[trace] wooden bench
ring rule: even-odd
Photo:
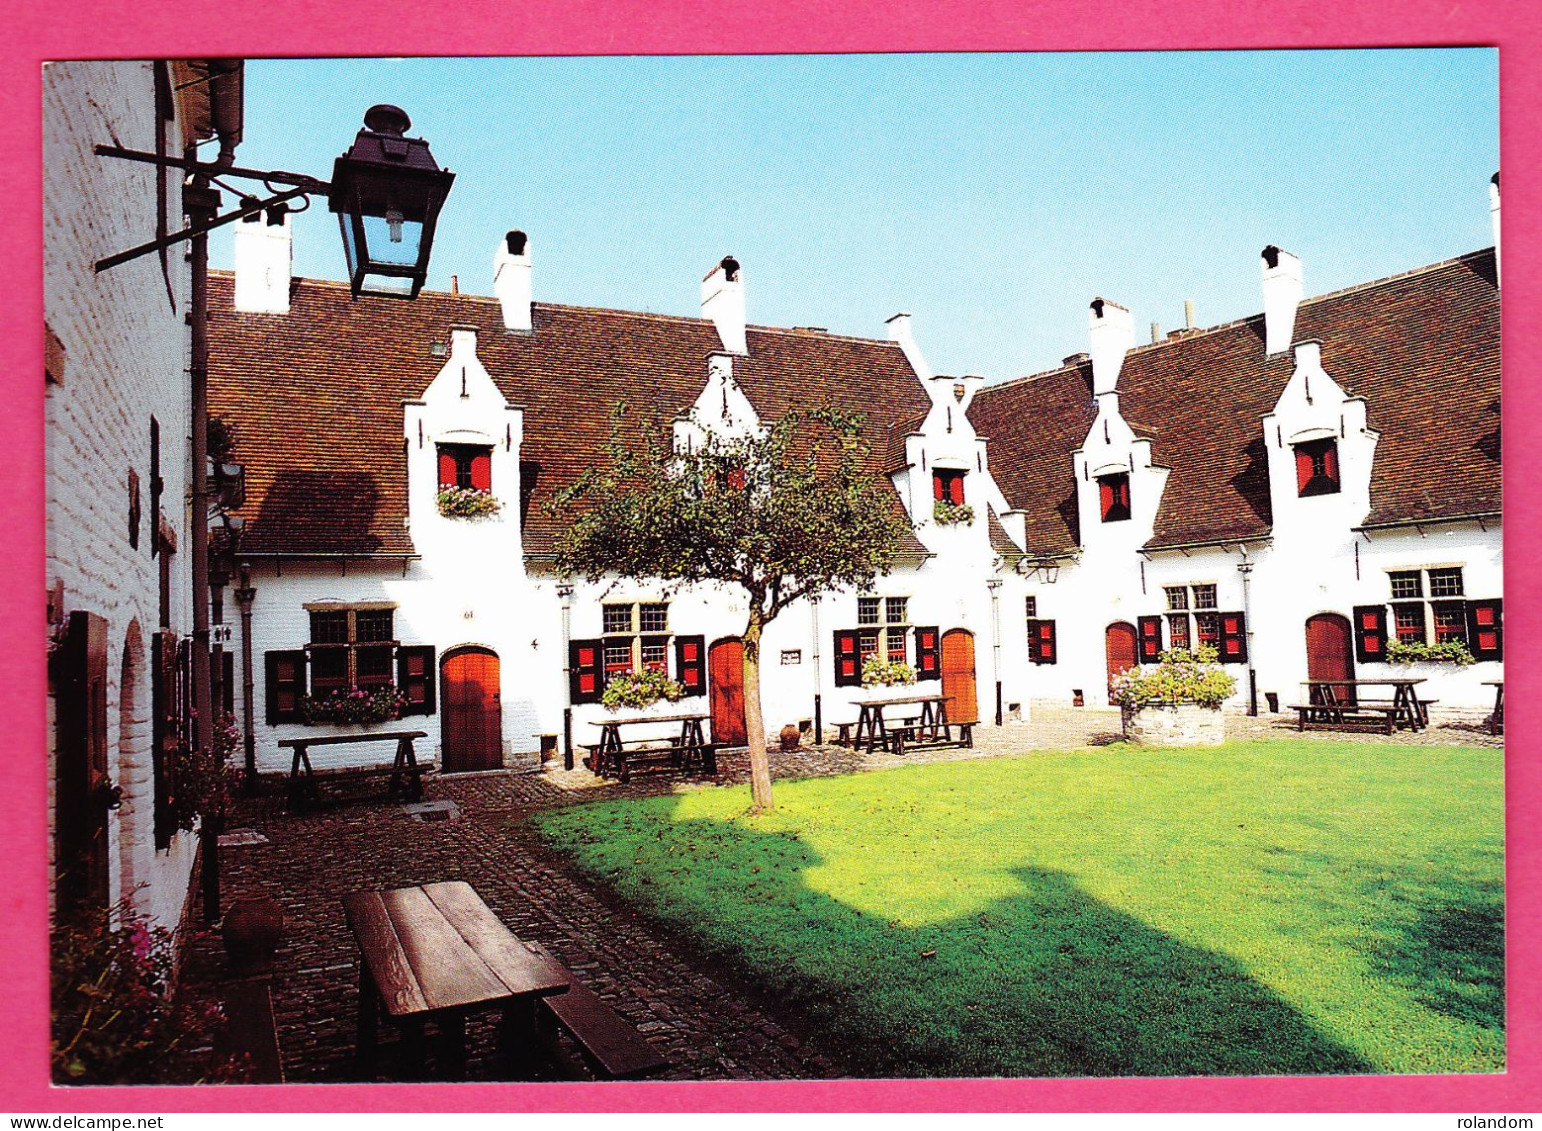
[[[288,790],[291,807],[300,812],[320,798],[320,785],[350,782],[384,777],[389,778],[388,797],[404,793],[408,800],[417,801],[423,798],[422,777],[436,772],[433,761],[418,762],[414,749],[414,741],[427,735],[421,731],[395,731],[361,734],[324,736],[280,740],[279,747],[294,750]],[[388,764],[332,768],[316,771],[312,765],[309,752],[311,747],[395,740],[397,747],[394,761]]]
[[[642,766],[655,770],[688,768],[685,763],[685,753],[678,741],[658,739],[625,740],[622,744],[624,755],[620,766],[616,768],[616,776],[623,782],[628,781],[632,771]],[[611,767],[600,767],[596,765],[600,747],[598,743],[581,744],[588,754],[583,760],[584,766],[597,774],[604,776]],[[716,743],[699,747],[703,767],[708,773],[716,774]]]
[[[832,723],[838,730],[838,734],[835,740],[835,744],[840,746],[849,747],[853,746],[853,731],[857,725],[856,721]]]
[[[1395,730],[1399,708],[1389,702],[1369,702],[1361,700],[1355,704],[1288,704],[1287,708],[1298,711],[1298,730],[1315,729],[1373,729],[1389,735]]]
[[[669,1064],[627,1020],[615,1012],[592,991],[574,984],[566,992],[541,999],[538,1008],[538,1028],[549,1047],[555,1050],[556,1029],[567,1033],[593,1075],[602,1079],[636,1079],[662,1070]]]
[[[896,747],[894,753],[899,756],[904,754],[906,745],[924,749],[955,747],[973,749],[972,729],[978,724],[978,720],[969,720],[948,723],[944,728],[941,736],[930,738],[919,738],[914,720],[906,720],[904,726],[897,728],[894,739]],[[959,732],[956,739],[950,736],[951,727],[957,727]]]

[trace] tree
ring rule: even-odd
[[[559,572],[597,582],[606,575],[661,580],[668,591],[694,584],[736,586],[748,596],[748,618],[742,633],[745,716],[755,810],[770,810],[773,800],[760,693],[760,644],[764,628],[792,603],[841,587],[867,588],[887,568],[908,525],[892,486],[872,462],[861,432],[862,418],[826,409],[806,414],[790,413],[750,436],[718,436],[708,430],[701,439],[684,444],[671,443],[667,427],[657,420],[629,431],[625,406],[617,407],[608,466],[591,468],[552,504],[570,521],[555,550]]]

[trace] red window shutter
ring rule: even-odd
[[[916,667],[918,678],[923,679],[938,678],[940,668],[939,628],[935,627],[919,627],[914,629],[915,641]]]
[[[438,480],[440,488],[456,486],[458,478],[456,461],[453,455],[445,451],[441,450],[438,455]]]
[[[1469,646],[1475,658],[1480,661],[1503,660],[1503,634],[1502,599],[1469,601],[1467,606]]]
[[[957,475],[950,478],[949,487],[950,501],[956,505],[962,505],[964,502],[964,480],[962,475]]]
[[[470,468],[471,486],[477,490],[486,491],[491,491],[491,457],[489,452],[481,452],[471,458]]]
[[[934,473],[933,477],[934,489],[934,498],[939,501],[944,500],[945,496],[945,486],[943,476],[939,473]]]
[[[1304,493],[1313,477],[1313,460],[1309,450],[1303,445],[1298,445],[1295,449],[1295,455],[1298,485],[1298,495]]]
[[[1138,617],[1138,624],[1140,643],[1140,663],[1158,663],[1162,649],[1162,622],[1159,616]]]
[[[1055,620],[1034,620],[1029,622],[1029,658],[1033,664],[1056,664],[1056,651]]]
[[[1387,630],[1386,609],[1383,605],[1355,606],[1354,611],[1355,647],[1357,662],[1385,662]]]
[[[435,648],[430,645],[401,647],[397,654],[397,688],[407,699],[402,711],[403,715],[429,715],[435,713]]]
[[[1118,501],[1121,507],[1128,511],[1130,507],[1130,489],[1129,482],[1127,477],[1121,477],[1117,482],[1117,491]]]
[[[1240,612],[1221,613],[1221,627],[1219,653],[1220,662],[1225,663],[1245,662],[1247,658],[1247,645],[1244,613]]]
[[[733,467],[728,471],[727,480],[727,484],[730,489],[736,491],[744,489],[747,481],[745,470],[741,467]]]
[[[570,703],[577,704],[599,701],[604,685],[601,642],[597,640],[575,640],[570,643],[569,669],[570,685]]]
[[[1113,481],[1107,478],[1099,479],[1099,487],[1100,509],[1105,521],[1113,508],[1115,498],[1115,494]]]
[[[859,633],[855,630],[837,630],[834,634],[835,660],[835,686],[861,686],[861,663],[859,641]]]
[[[306,653],[302,650],[268,652],[265,656],[267,722],[271,725],[301,721],[300,700],[306,692]]]
[[[697,695],[705,693],[705,670],[704,663],[705,647],[704,636],[683,636],[675,638],[676,677],[686,690],[687,695]]]
[[[1323,461],[1324,475],[1336,485],[1339,481],[1336,442],[1330,440],[1325,448]]]

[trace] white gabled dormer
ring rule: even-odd
[[[1273,528],[1313,530],[1325,537],[1329,529],[1347,529],[1363,521],[1370,510],[1369,488],[1378,433],[1368,427],[1365,399],[1350,395],[1325,371],[1321,343],[1310,339],[1294,345],[1294,369],[1272,412],[1262,418],[1263,437],[1268,455]]]
[[[725,352],[716,351],[708,355],[708,371],[706,383],[691,409],[674,423],[673,438],[675,450],[684,452],[700,450],[710,435],[721,440],[743,439],[765,433],[759,417],[733,373],[733,356]]]
[[[494,549],[487,541],[493,539],[509,554],[509,569],[520,568],[519,464],[523,427],[523,409],[508,404],[477,355],[477,328],[454,324],[446,362],[418,401],[404,403],[404,436],[407,452],[409,525],[416,550],[426,558],[442,550],[448,554],[481,553]],[[477,519],[441,515],[438,499],[442,486],[451,485],[486,491],[498,504],[498,513]]]
[[[291,219],[287,206],[279,205],[236,222],[234,238],[234,309],[239,312],[277,314],[289,314],[292,267],[292,242]]]
[[[1082,446],[1073,455],[1082,545],[1089,550],[1106,549],[1115,552],[1133,552],[1151,538],[1168,470],[1153,464],[1150,440],[1137,436],[1120,411],[1118,381],[1127,352],[1134,346],[1134,320],[1129,310],[1100,297],[1089,305],[1089,333],[1096,415]]]

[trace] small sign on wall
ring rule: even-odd
[[[801,665],[801,650],[783,650],[781,653],[781,662],[782,666]]]

